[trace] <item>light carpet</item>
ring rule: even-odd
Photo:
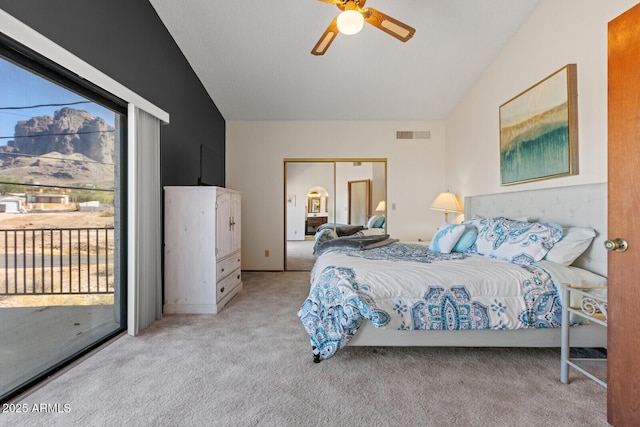
[[[243,273],[244,288],[219,315],[167,315],[138,337],[123,336],[17,402],[27,412],[1,414],[0,421],[3,425],[22,426],[307,426],[332,425],[404,426],[606,426],[606,390],[590,380],[572,371],[567,386],[559,381],[559,349],[385,348],[347,347],[328,360],[314,365],[308,338],[296,314],[308,291],[308,272]],[[60,412],[35,412],[43,404]]]
[[[315,242],[314,240],[302,240],[300,241],[287,241],[286,244],[287,252],[286,269],[290,271],[310,271],[312,268],[317,258],[313,253],[313,250]]]

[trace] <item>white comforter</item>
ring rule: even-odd
[[[345,345],[365,319],[377,326],[396,329],[492,329],[544,328],[560,326],[561,312],[559,289],[551,275],[560,272],[567,278],[570,273],[567,267],[553,265],[543,269],[536,265],[521,265],[472,254],[439,255],[428,252],[425,246],[401,244],[394,244],[389,247],[366,251],[334,251],[323,254],[317,261],[311,274],[311,293],[298,313],[316,351],[324,359]]]

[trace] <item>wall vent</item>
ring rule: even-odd
[[[396,140],[426,140],[431,138],[430,131],[426,130],[427,131],[396,131]]]

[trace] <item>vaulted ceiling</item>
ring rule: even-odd
[[[149,0],[226,120],[438,120],[446,117],[535,8],[539,0],[368,0],[365,7],[372,7],[415,28],[413,39],[403,43],[370,25],[354,36],[338,35],[324,56],[313,56],[310,52],[331,21],[341,11],[334,5],[315,0],[263,0],[241,1],[199,0]]]

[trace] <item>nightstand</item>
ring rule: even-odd
[[[569,366],[580,372],[604,387],[607,388],[606,379],[600,378],[588,370],[587,365],[593,363],[606,363],[606,358],[574,358],[570,357],[570,315],[572,314],[607,328],[607,300],[606,287],[579,287],[567,284],[563,284],[562,289],[562,299],[563,303],[562,314],[561,365],[561,383],[568,383],[568,378]],[[577,302],[577,304],[572,304],[572,302]]]
[[[324,216],[310,217],[312,216],[308,217],[307,216],[305,229],[306,231],[305,235],[314,235],[316,232],[318,227],[328,222],[328,217]]]

